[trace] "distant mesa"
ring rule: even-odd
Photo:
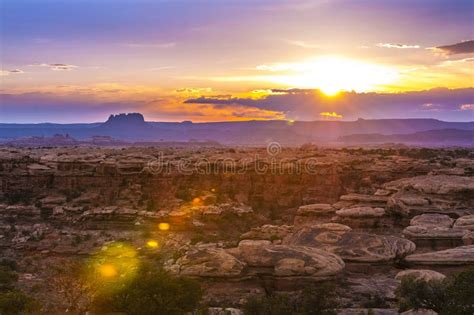
[[[142,125],[146,125],[146,123],[142,114],[138,113],[119,113],[121,114],[113,115],[113,114],[109,116],[108,120],[102,125],[104,126],[119,126]]]

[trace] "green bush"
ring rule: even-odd
[[[399,302],[400,311],[405,311],[411,309],[418,309],[422,308],[434,310],[441,315],[470,315],[474,314],[474,267],[458,274],[451,278],[447,278],[441,281],[418,281],[413,278],[407,278],[402,280],[400,287],[396,291]]]
[[[33,299],[29,297],[22,292],[14,289],[15,290],[4,291],[6,292],[0,292],[0,314],[5,315],[31,314],[33,314],[38,311],[39,307],[37,302]]]
[[[5,315],[30,314],[39,309],[39,306],[37,302],[19,290],[15,289],[15,285],[18,279],[18,275],[8,267],[0,265],[0,314]]]
[[[175,277],[161,270],[154,270],[150,268],[141,268],[134,279],[129,283],[123,287],[111,292],[105,292],[98,294],[93,303],[93,307],[98,314],[106,313],[121,312],[130,315],[165,314],[176,315],[194,311],[198,307],[202,294],[200,286],[196,281],[181,277]]]

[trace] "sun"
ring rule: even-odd
[[[324,56],[298,63],[284,64],[280,64],[273,66],[266,66],[265,70],[276,72],[281,72],[281,74],[270,75],[269,80],[280,84],[284,84],[296,88],[312,88],[321,90],[324,94],[331,96],[335,95],[341,91],[347,91],[366,92],[380,89],[385,85],[395,82],[398,78],[398,71],[392,67],[378,64],[365,62],[343,57],[335,56]]]

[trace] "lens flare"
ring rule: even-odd
[[[155,248],[159,246],[157,245],[159,245],[157,241],[153,240],[149,240],[147,243],[147,246],[151,248]]]
[[[162,222],[161,224],[160,222],[158,226],[159,230],[164,231],[168,231],[170,228],[170,224],[168,223]]]
[[[192,200],[192,204],[193,206],[197,206],[201,204],[202,203],[202,199],[198,197],[197,197]]]
[[[96,254],[92,256],[88,264],[88,279],[92,285],[97,286],[98,290],[112,291],[120,288],[127,283],[135,278],[139,265],[139,260],[135,248],[125,243],[115,242],[103,246]]]
[[[111,278],[116,276],[117,275],[117,271],[114,265],[110,264],[102,264],[104,265],[100,265],[98,268],[100,275],[107,278]]]

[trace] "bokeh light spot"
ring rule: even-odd
[[[158,242],[154,240],[150,240],[147,242],[147,246],[151,248],[155,248],[158,247]]]
[[[168,223],[162,222],[161,224],[160,222],[158,226],[159,230],[164,231],[168,231],[170,228],[170,224]]]
[[[104,264],[99,266],[99,272],[103,277],[110,278],[115,277],[117,274],[117,270],[114,265],[110,264]]]

